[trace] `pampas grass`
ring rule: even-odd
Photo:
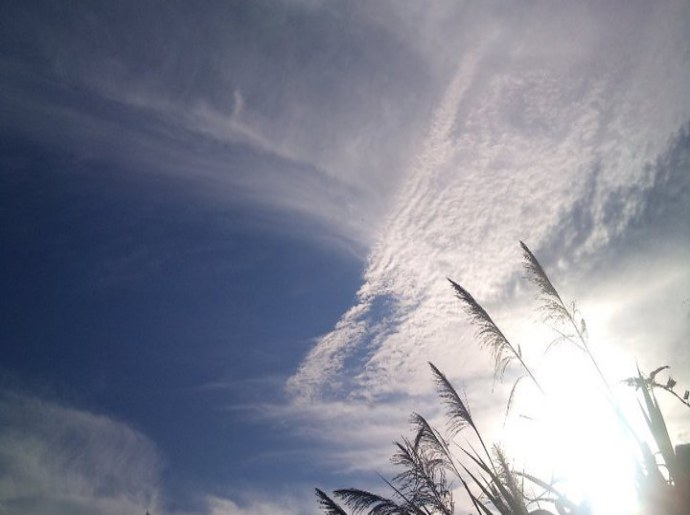
[[[392,491],[391,498],[356,488],[334,490],[333,495],[355,514],[388,515],[452,515],[456,513],[453,492],[459,489],[466,494],[475,512],[480,515],[590,515],[590,510],[586,503],[578,504],[558,489],[556,484],[522,470],[516,470],[509,457],[500,445],[487,446],[477,426],[467,403],[440,369],[429,363],[439,397],[445,408],[448,434],[444,434],[416,412],[410,418],[414,436],[397,442],[392,461],[400,471],[391,481],[383,479]],[[682,395],[675,392],[676,381],[669,377],[665,383],[657,380],[658,375],[669,367],[660,367],[646,376],[639,369],[636,375],[623,381],[640,394],[639,406],[651,438],[645,439],[638,436],[619,408],[609,383],[590,348],[585,321],[574,303],[566,303],[531,250],[520,241],[527,278],[536,286],[545,323],[558,335],[547,351],[556,344],[571,345],[585,354],[600,380],[611,409],[635,442],[631,452],[637,456],[637,487],[641,506],[639,514],[660,515],[687,515],[690,511],[690,459],[681,459],[677,448],[673,447],[662,411],[656,398],[655,389],[671,395],[689,409],[688,390]],[[526,378],[533,383],[542,395],[547,395],[533,372],[524,359],[520,347],[512,344],[484,308],[464,287],[449,279],[453,291],[476,330],[476,336],[481,346],[489,351],[494,361],[494,380],[501,380],[508,366],[515,363],[521,374],[511,390],[507,405],[507,412],[518,391],[517,384]],[[341,515],[348,512],[321,490],[316,489],[317,500],[324,513]],[[468,433],[462,445],[455,440],[460,432]],[[592,467],[600,466],[593,459]]]

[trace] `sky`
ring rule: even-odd
[[[0,346],[0,512],[10,514],[112,513],[205,514],[317,513],[313,487],[381,486],[376,472],[389,473],[392,442],[408,431],[409,413],[420,410],[436,421],[442,415],[427,362],[435,362],[464,392],[479,424],[499,440],[508,384],[493,384],[491,358],[480,346],[445,278],[451,277],[472,292],[548,381],[549,359],[543,355],[544,334],[531,286],[524,279],[519,241],[530,246],[565,298],[576,299],[603,369],[616,380],[668,363],[681,388],[690,388],[690,7],[687,1],[434,1],[327,2],[318,0],[189,2],[147,0],[111,2],[4,2],[0,10]],[[669,427],[676,443],[690,442],[690,420],[682,408],[668,402]]]

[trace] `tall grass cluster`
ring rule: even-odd
[[[456,495],[466,496],[464,505],[479,515],[590,515],[592,509],[587,499],[574,499],[559,481],[517,467],[501,445],[487,442],[478,428],[467,403],[442,371],[434,363],[429,363],[439,397],[445,408],[447,428],[443,433],[421,415],[414,412],[411,418],[413,434],[396,442],[392,461],[399,471],[391,480],[383,479],[391,492],[386,496],[358,488],[338,489],[329,494],[317,488],[316,495],[320,507],[327,515],[367,514],[376,515],[453,515],[459,512],[456,506]],[[644,427],[636,427],[624,413],[607,377],[591,350],[585,321],[574,304],[565,302],[530,249],[521,242],[525,268],[532,283],[536,286],[545,321],[557,335],[546,351],[556,345],[569,345],[584,356],[606,401],[606,405],[629,444],[628,451],[634,464],[636,503],[635,514],[690,515],[690,445],[673,446],[657,394],[669,395],[689,409],[689,391],[676,392],[676,382],[668,375],[666,381],[660,381],[662,373],[667,375],[666,365],[644,375],[638,368],[634,375],[623,380],[637,400]],[[476,329],[476,336],[481,346],[491,353],[494,364],[494,379],[501,379],[509,366],[519,373],[507,400],[508,410],[519,393],[518,384],[529,381],[539,396],[548,397],[549,393],[525,358],[520,347],[513,344],[478,301],[460,284],[450,280],[450,286]],[[594,417],[587,413],[577,413],[579,417]],[[594,458],[592,467],[602,466]],[[598,424],[593,418],[586,423]]]

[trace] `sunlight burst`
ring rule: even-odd
[[[531,473],[544,478],[552,477],[558,489],[574,500],[588,504],[594,515],[635,513],[638,506],[636,488],[634,443],[617,417],[605,385],[582,352],[572,348],[561,347],[550,352],[544,367],[538,371],[548,393],[547,398],[533,388],[524,388],[506,425],[505,441],[510,453]]]

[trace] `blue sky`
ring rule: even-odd
[[[387,472],[392,440],[405,432],[409,412],[423,407],[439,415],[426,362],[432,360],[465,389],[479,419],[492,431],[505,406],[500,385],[492,395],[491,362],[477,346],[444,278],[453,277],[473,292],[517,338],[535,338],[532,293],[522,280],[518,240],[526,241],[568,297],[578,298],[607,369],[614,376],[671,363],[678,383],[689,385],[690,189],[690,9],[686,2],[455,2],[293,2],[7,2],[0,17],[0,286],[2,306],[0,380],[0,510],[4,513],[315,513],[312,488],[376,484],[375,471]],[[687,416],[668,407],[676,441],[690,441]]]

